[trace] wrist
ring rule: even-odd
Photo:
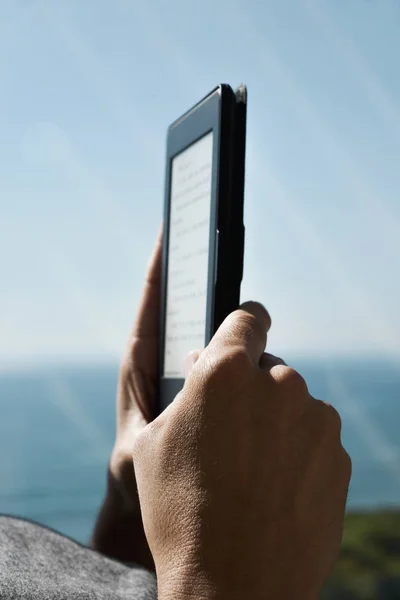
[[[167,574],[164,569],[160,574],[156,564],[156,571],[158,586],[158,600],[244,600],[248,598],[255,600],[292,600],[294,596],[299,600],[318,600],[319,594],[308,589],[299,587],[293,594],[293,586],[289,585],[284,581],[276,581],[272,575],[269,585],[265,580],[259,581],[250,575],[246,578],[244,572],[239,581],[232,572],[224,577],[219,577],[217,582],[206,573],[200,573],[199,569],[187,568],[171,569]],[[240,571],[240,564],[234,571]]]
[[[157,576],[158,593],[157,600],[227,600],[231,600],[231,597],[227,595],[222,595],[216,592],[211,592],[207,590],[198,589],[198,586],[183,586],[181,583],[177,584],[176,583],[160,584],[158,577]]]
[[[122,453],[116,445],[111,455],[107,473],[106,498],[107,503],[114,505],[114,510],[124,515],[133,516],[137,515],[141,518],[140,504],[135,479],[132,457]]]
[[[140,514],[140,506],[138,498],[136,498],[129,496],[121,482],[114,476],[109,468],[107,476],[107,482],[104,503],[112,507],[115,513],[125,516]]]
[[[201,573],[196,569],[189,567],[169,568],[167,572],[164,568],[161,573],[156,564],[156,570],[158,586],[158,600],[233,600],[234,596],[226,592],[224,586],[213,584],[207,575]]]
[[[131,503],[126,502],[121,491],[114,478],[108,474],[107,489],[92,535],[91,546],[100,553],[125,563],[136,563],[154,572],[154,564],[145,534],[139,505],[134,509]]]

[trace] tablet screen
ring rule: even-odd
[[[165,344],[164,361],[164,378],[184,378],[184,359],[191,350],[205,348],[206,318],[210,226],[213,144],[213,133],[210,132],[172,159],[170,209],[170,219],[166,299]]]

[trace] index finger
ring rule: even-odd
[[[161,225],[151,257],[149,261],[144,283],[144,287],[140,301],[137,316],[133,326],[132,335],[133,338],[146,338],[158,335],[159,319],[160,290],[161,270],[163,225]]]
[[[230,347],[235,348],[242,348],[249,356],[256,366],[259,366],[260,360],[264,352],[267,341],[267,334],[271,326],[271,319],[269,314],[263,305],[257,302],[246,302],[240,306],[240,308],[229,315],[220,326],[210,343],[209,348],[217,353]]]

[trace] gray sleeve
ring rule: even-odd
[[[0,599],[5,600],[146,600],[156,600],[157,596],[156,580],[153,574],[138,566],[128,566],[110,559],[51,530],[27,521],[4,516],[0,516]]]

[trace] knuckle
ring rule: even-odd
[[[294,368],[282,365],[280,369],[281,376],[280,379],[283,384],[298,392],[308,393],[308,388],[305,380]]]
[[[215,363],[215,370],[218,372],[223,372],[231,376],[242,373],[248,369],[251,364],[250,358],[246,352],[245,349],[239,346],[234,346],[219,356]]]
[[[324,401],[313,399],[313,411],[315,424],[318,428],[323,436],[324,437],[332,441],[333,439],[337,440],[339,444],[341,439],[342,421],[339,413],[335,407]]]
[[[204,357],[204,368],[202,372],[201,380],[207,388],[218,389],[222,386],[226,388],[242,379],[246,376],[252,366],[251,360],[244,348],[237,346],[232,346],[215,355],[207,356]]]
[[[352,461],[350,456],[344,447],[342,447],[343,465],[343,469],[346,475],[346,477],[349,481],[351,479],[352,471]]]
[[[335,407],[330,404],[325,402],[323,403],[325,410],[325,414],[328,427],[331,431],[340,435],[342,427],[342,421],[339,413]]]
[[[132,451],[134,461],[137,461],[146,451],[154,436],[154,432],[153,430],[152,423],[150,423],[139,432],[136,436],[133,444]]]

